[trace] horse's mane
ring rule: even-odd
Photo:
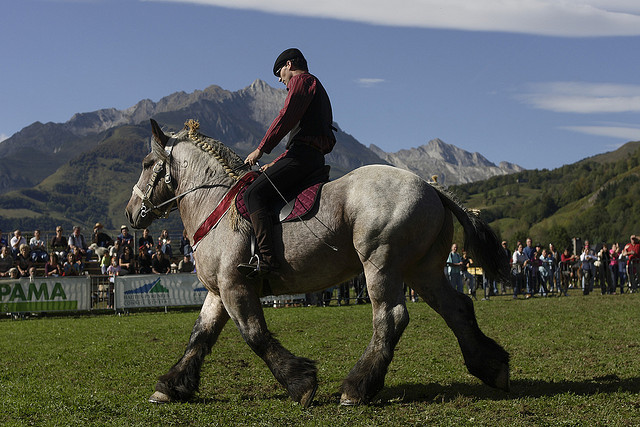
[[[239,180],[242,174],[241,171],[244,164],[243,160],[232,150],[221,142],[211,137],[204,135],[199,132],[199,122],[191,119],[185,123],[185,127],[178,132],[169,134],[178,141],[189,140],[197,147],[206,153],[214,157],[221,165],[226,173],[235,180]],[[152,148],[156,156],[166,156],[164,150],[157,150],[153,141]]]
[[[189,141],[204,152],[211,156],[220,164],[227,175],[237,181],[249,170],[249,166],[231,149],[219,141],[211,137],[204,135],[199,132],[199,122],[195,120],[191,119],[185,123],[185,127],[180,131],[173,133],[169,133],[169,135],[179,141]],[[232,229],[239,231],[248,231],[247,223],[238,213],[234,202],[231,207],[229,214],[229,218]],[[168,155],[160,144],[152,138],[152,151],[157,158],[168,160]]]

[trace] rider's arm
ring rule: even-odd
[[[316,79],[308,73],[293,76],[289,82],[288,93],[284,107],[271,125],[258,147],[259,151],[269,154],[272,150],[296,125],[302,118],[315,94],[316,86]]]

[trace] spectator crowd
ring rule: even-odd
[[[509,263],[510,279],[504,283],[489,281],[483,276],[481,266],[475,265],[464,249],[459,252],[455,242],[446,261],[445,272],[452,287],[463,293],[466,284],[467,292],[476,300],[476,288],[484,288],[484,300],[494,295],[511,293],[515,300],[522,294],[526,300],[537,295],[544,297],[568,295],[568,289],[579,288],[585,296],[599,288],[602,294],[631,293],[637,292],[640,279],[640,238],[632,234],[628,243],[601,243],[593,247],[588,240],[576,245],[557,250],[553,244],[534,246],[530,237],[523,243],[518,240],[512,250],[504,240],[502,246]],[[90,239],[85,238],[80,227],[76,225],[67,236],[61,226],[56,227],[55,234],[48,242],[39,229],[30,235],[25,237],[19,229],[6,236],[0,229],[0,278],[80,276],[88,273],[87,262],[96,267],[98,273],[111,278],[129,274],[169,274],[173,272],[195,273],[195,266],[192,247],[184,230],[178,246],[172,242],[168,230],[162,230],[155,241],[148,229],[143,230],[139,238],[130,233],[126,225],[121,226],[119,234],[113,237],[108,234],[101,223],[96,223]],[[352,282],[338,286],[338,305],[349,304],[349,288],[355,289],[357,303],[366,301],[365,278],[361,275]],[[333,288],[313,296],[314,305],[328,305]],[[412,301],[419,299],[412,290],[408,290]]]
[[[502,241],[502,246],[509,263],[510,279],[506,284],[487,281],[481,274],[471,274],[470,270],[476,267],[464,251],[459,255],[457,244],[453,244],[446,263],[446,273],[452,287],[463,293],[465,281],[470,295],[476,299],[476,281],[481,280],[484,290],[484,299],[499,294],[498,285],[501,285],[501,294],[506,294],[509,287],[515,300],[522,294],[526,300],[537,294],[543,297],[558,296],[568,296],[568,289],[577,288],[582,290],[583,295],[588,295],[598,286],[602,295],[610,295],[637,292],[640,272],[640,238],[632,234],[627,244],[612,243],[614,244],[601,243],[593,247],[587,239],[582,245],[579,239],[573,239],[575,248],[565,247],[560,253],[552,243],[545,247],[540,244],[533,246],[532,239],[527,238],[524,244],[518,240],[513,251],[508,248],[507,241]]]
[[[16,230],[9,236],[5,236],[0,229],[0,278],[77,276],[87,274],[87,263],[98,265],[100,274],[112,277],[130,274],[168,274],[172,272],[196,272],[192,249],[185,230],[180,240],[179,249],[174,252],[168,230],[163,230],[155,243],[148,229],[143,230],[141,237],[136,241],[126,225],[122,225],[119,233],[114,239],[105,231],[102,223],[96,223],[90,239],[85,238],[80,227],[75,225],[70,234],[65,235],[62,226],[56,227],[55,234],[48,243],[44,240],[40,230],[35,230],[29,240],[23,235],[21,230]]]

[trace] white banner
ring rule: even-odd
[[[32,281],[28,278],[0,280],[0,312],[10,313],[23,312],[37,312],[89,310],[91,308],[90,301],[91,283],[89,277],[73,277],[37,278]]]
[[[202,305],[208,292],[200,282],[195,274],[185,273],[185,274],[116,276],[115,284],[115,304],[117,309],[147,307]]]

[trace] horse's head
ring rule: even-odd
[[[134,186],[132,194],[124,212],[133,228],[147,228],[156,218],[166,217],[175,205],[168,201],[175,195],[175,186],[171,174],[171,152],[176,141],[163,133],[159,125],[152,118],[151,123],[153,136],[151,152],[143,160],[143,169],[138,181]]]

